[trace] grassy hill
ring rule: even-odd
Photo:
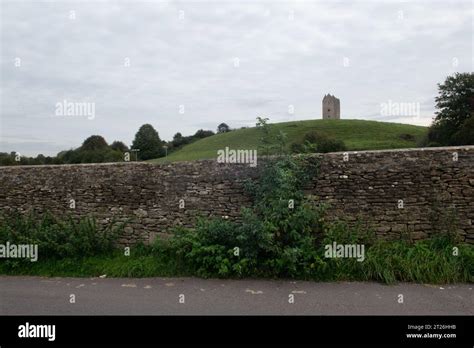
[[[321,119],[270,124],[272,134],[277,134],[280,130],[286,133],[288,138],[288,147],[294,142],[301,141],[307,132],[315,131],[343,141],[349,150],[369,150],[416,147],[416,143],[420,140],[427,131],[426,127],[394,123],[359,120],[325,120]],[[213,158],[217,158],[217,150],[223,149],[227,146],[232,149],[257,149],[261,135],[257,128],[247,128],[216,135],[196,141],[172,153],[166,158],[151,160],[151,162],[161,163],[169,161],[184,161]]]

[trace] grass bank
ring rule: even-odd
[[[395,123],[359,120],[309,120],[305,121],[299,121],[269,124],[270,138],[274,138],[281,131],[287,135],[287,151],[294,142],[302,142],[305,135],[310,132],[316,132],[344,142],[348,150],[374,150],[416,147],[418,143],[427,131],[426,127]],[[217,134],[197,141],[185,146],[166,157],[153,160],[149,162],[158,163],[216,158],[218,150],[227,147],[234,149],[259,149],[261,135],[258,128],[239,129],[227,133]]]

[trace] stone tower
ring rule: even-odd
[[[325,95],[322,101],[322,118],[325,119],[340,119],[340,100],[334,96],[327,94],[329,95]]]

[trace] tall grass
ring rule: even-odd
[[[3,215],[0,221],[0,243],[4,245],[7,241],[11,244],[37,244],[41,258],[52,258],[81,257],[98,255],[113,252],[115,243],[123,230],[124,224],[116,224],[112,222],[106,226],[98,226],[95,219],[90,217],[76,219],[71,216],[60,219],[54,216],[50,213],[46,213],[41,215],[32,213],[26,215],[15,212],[7,215]]]

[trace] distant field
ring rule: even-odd
[[[292,142],[301,141],[307,132],[316,131],[343,141],[350,150],[372,150],[416,147],[417,143],[427,131],[426,127],[403,124],[360,120],[309,120],[271,124],[271,134],[277,134],[280,130],[287,134],[288,148]],[[256,128],[247,128],[208,137],[186,146],[164,158],[151,160],[151,162],[160,163],[171,161],[185,161],[203,159],[216,158],[218,150],[227,147],[234,149],[257,149],[261,135]],[[415,140],[407,140],[402,137],[408,134],[413,136]]]

